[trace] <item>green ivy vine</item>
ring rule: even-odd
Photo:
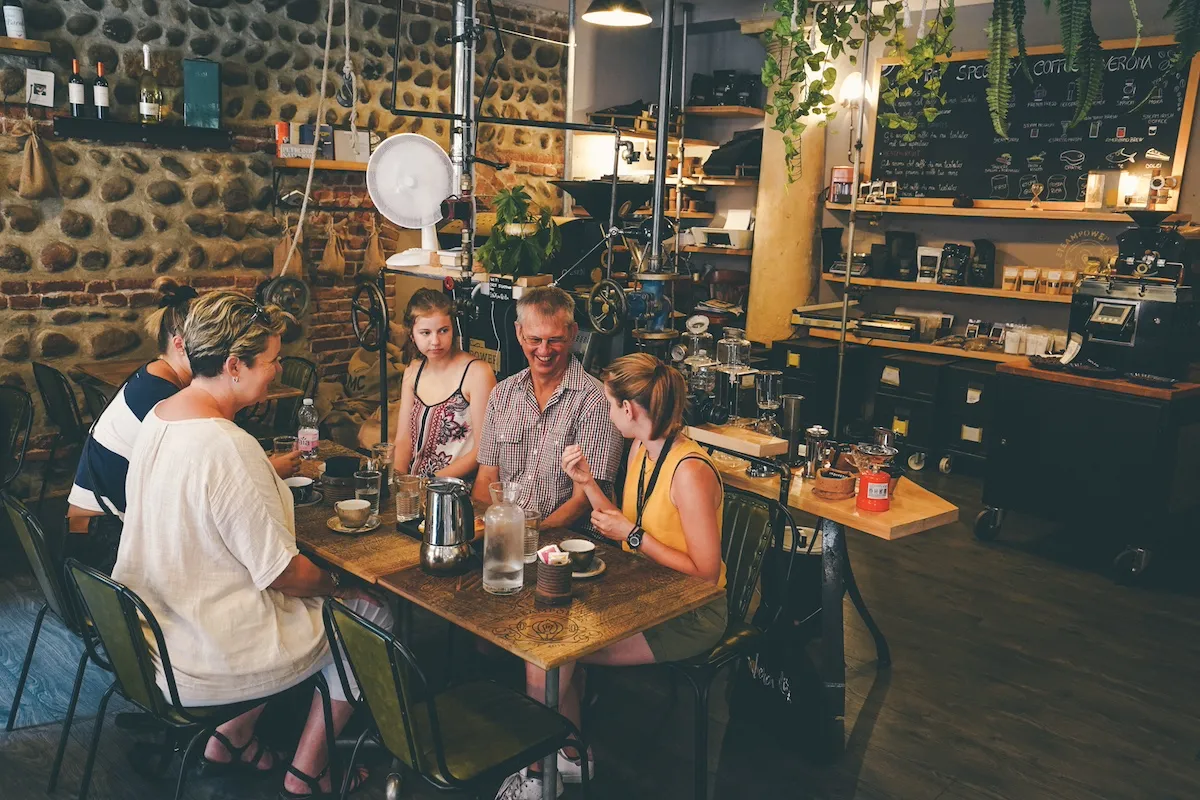
[[[889,78],[881,73],[879,121],[890,129],[903,131],[902,140],[906,142],[915,141],[918,124],[934,122],[941,113],[947,98],[941,89],[941,83],[948,65],[946,58],[954,51],[950,38],[955,26],[955,11],[954,0],[939,0],[933,20],[911,47],[906,47],[903,25],[895,25],[887,43],[886,56],[902,58],[893,76]],[[907,115],[901,109],[902,101],[907,102],[916,93],[920,111]]]

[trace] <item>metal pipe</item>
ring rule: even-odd
[[[576,55],[576,35],[577,31],[576,8],[576,0],[568,0],[568,27],[565,98],[565,121],[570,122],[574,121],[575,101]],[[569,180],[571,177],[573,140],[572,133],[567,131],[564,138],[564,161],[563,178]],[[571,208],[571,200],[567,193],[563,191],[563,215],[569,214]]]
[[[618,131],[615,141],[613,164],[613,170],[611,178],[609,220],[608,230],[606,232],[607,255],[605,273],[604,278],[611,279],[612,275],[614,252],[614,241],[616,233],[616,228],[615,224],[617,212],[619,169],[621,142],[621,135]]]
[[[451,128],[450,156],[454,171],[454,185],[461,196],[468,196],[472,193],[473,177],[472,145],[473,141],[472,130],[474,119],[473,87],[475,54],[474,38],[474,0],[454,0],[453,15],[453,31],[454,51],[452,71],[453,77],[451,103],[452,111],[459,124]]]
[[[686,124],[686,114],[682,110],[686,103],[687,91],[688,41],[689,28],[693,7],[692,3],[685,3],[682,7],[681,64],[680,87],[680,98],[681,111],[679,137],[675,211],[676,233],[679,234],[682,211],[682,192],[684,171]]]
[[[657,157],[655,162],[652,213],[652,236],[647,272],[658,272],[661,268],[661,248],[662,218],[665,193],[669,120],[671,113],[671,78],[674,14],[675,0],[663,0],[662,27],[662,41],[661,45],[657,128],[655,144]]]
[[[858,201],[858,187],[860,179],[863,144],[862,134],[864,125],[866,103],[865,93],[859,104],[858,113],[857,136],[854,146],[852,187],[847,236],[846,265],[843,289],[840,332],[838,347],[838,360],[833,425],[832,433],[835,440],[839,439],[840,408],[844,371],[845,351],[847,332],[849,300],[854,254],[854,241]],[[870,37],[864,36],[862,51],[859,57],[861,79],[865,90],[867,75]],[[870,24],[870,4],[867,3],[864,27]]]

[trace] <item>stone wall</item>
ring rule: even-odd
[[[117,120],[134,120],[142,43],[149,43],[170,114],[165,124],[182,124],[182,58],[205,56],[222,65],[224,125],[237,134],[231,152],[192,152],[52,139],[47,118],[37,109],[62,196],[36,202],[16,196],[24,141],[7,134],[13,120],[26,116],[23,104],[4,102],[0,129],[0,380],[35,390],[28,361],[42,359],[66,371],[82,360],[152,356],[153,348],[138,324],[156,300],[148,288],[157,274],[169,274],[200,289],[234,288],[248,293],[270,273],[272,248],[280,239],[284,213],[272,211],[273,122],[316,120],[327,7],[324,0],[24,0],[30,37],[50,41],[53,50],[42,66],[57,73],[58,113],[65,113],[66,81],[74,57],[90,83],[98,61],[106,64]],[[347,42],[342,0],[337,0],[327,96],[339,89],[347,43],[359,76],[358,125],[381,132],[416,131],[448,145],[448,123],[392,115],[390,107],[395,30],[402,30],[397,104],[403,108],[450,110],[450,7],[447,2],[405,2],[397,14],[398,0],[352,0]],[[313,214],[306,226],[307,264],[315,301],[304,324],[305,336],[288,348],[318,360],[325,378],[342,373],[355,345],[349,325],[349,299],[373,214],[366,210],[333,214],[346,227],[349,268],[343,280],[315,276],[329,215]],[[483,113],[537,119],[564,118],[565,48],[506,36],[507,51],[489,87]],[[554,202],[558,196],[546,179],[562,175],[563,134],[521,127],[484,130],[479,154],[514,165],[500,176],[480,166],[479,194],[485,198],[499,187],[523,182],[540,202]],[[509,3],[496,9],[501,26],[561,41],[566,39],[566,16]],[[314,195],[319,202],[369,209],[361,172],[318,172]],[[21,98],[24,87],[21,59],[1,58],[0,90],[6,102]],[[476,88],[479,92],[496,44],[489,33],[476,65]],[[346,125],[350,111],[327,99],[325,121]],[[303,187],[301,173],[285,175],[280,191]],[[37,402],[35,430],[44,433],[45,418]]]

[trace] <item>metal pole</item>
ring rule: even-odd
[[[654,190],[652,208],[652,238],[647,272],[660,272],[661,254],[660,246],[666,175],[668,138],[668,128],[671,106],[671,75],[675,0],[664,0],[662,18],[662,37],[658,100],[658,125],[655,142],[656,156],[654,175]]]
[[[682,210],[682,192],[684,171],[686,124],[686,115],[683,111],[687,97],[688,34],[693,7],[689,2],[682,5],[681,68],[680,92],[681,118],[679,137],[679,154],[677,174],[675,212],[676,232],[679,233]]]
[[[568,28],[565,100],[565,118],[567,122],[574,122],[575,100],[576,54],[576,0],[568,0]],[[567,131],[564,138],[564,165],[563,178],[569,180],[571,177],[571,170],[573,139],[572,133]],[[571,199],[564,191],[563,196],[563,212],[565,216],[571,209]]]
[[[464,275],[471,273],[473,264],[473,242],[476,225],[474,200],[476,131],[475,126],[474,81],[476,46],[476,23],[474,11],[474,0],[455,0],[453,11],[454,52],[452,94],[452,110],[459,123],[452,126],[450,154],[454,172],[454,181],[459,197],[470,201],[470,219],[464,222],[461,238],[461,252],[459,266]]]
[[[865,35],[860,60],[860,74],[865,95],[859,102],[856,139],[854,146],[852,188],[847,235],[846,268],[844,277],[840,333],[838,347],[838,359],[833,428],[832,434],[836,440],[839,436],[840,408],[842,391],[848,319],[849,301],[854,252],[854,241],[858,201],[858,187],[861,174],[861,164],[863,144],[863,131],[866,107],[865,91],[867,75],[870,37]],[[867,4],[864,26],[870,26],[870,4]]]

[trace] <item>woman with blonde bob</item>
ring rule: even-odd
[[[139,594],[159,619],[170,654],[181,701],[188,706],[220,705],[268,698],[324,671],[333,697],[333,720],[339,730],[351,716],[325,635],[321,614],[322,597],[337,596],[383,626],[391,625],[388,613],[359,591],[340,588],[340,578],[297,553],[292,496],[255,439],[232,422],[239,410],[264,401],[268,386],[279,374],[280,337],[286,315],[275,306],[263,307],[234,292],[214,292],[193,301],[181,336],[193,375],[190,385],[155,406],[146,416],[130,461],[124,531],[113,576]],[[221,726],[207,744],[204,758],[210,766],[256,771],[274,768],[274,756],[259,744],[253,729],[264,706],[260,706]],[[284,783],[283,798],[330,792],[321,701],[314,696],[308,719]],[[362,771],[350,781],[355,788],[366,779]]]
[[[567,475],[583,488],[592,507],[591,523],[601,535],[661,565],[725,587],[726,574],[721,548],[723,490],[717,469],[707,452],[683,433],[682,417],[687,394],[682,374],[648,354],[640,353],[617,358],[601,375],[611,421],[624,437],[633,440],[621,508],[614,504],[597,485],[585,456],[576,444],[563,451],[562,466]],[[610,666],[631,666],[688,659],[714,647],[726,629],[727,603],[723,596],[704,607],[618,642],[584,658],[582,662]],[[572,663],[560,667],[561,712],[579,726],[582,684]],[[496,800],[523,800],[541,797],[540,779],[536,777],[538,764],[523,773],[509,777]],[[559,776],[566,782],[581,781],[581,762],[577,754],[564,751],[558,753]],[[527,692],[536,699],[544,698],[545,671],[527,664]]]

